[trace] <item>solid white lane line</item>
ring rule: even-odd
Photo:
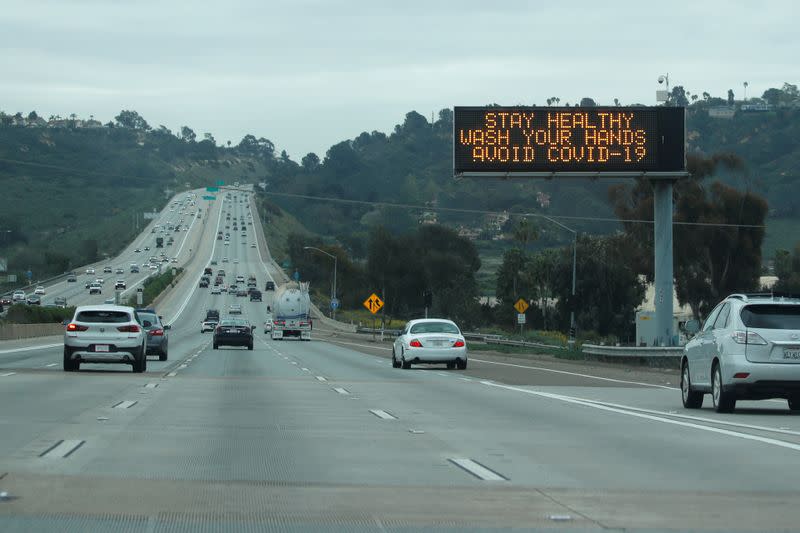
[[[577,398],[571,398],[622,409],[626,409],[656,415],[691,420],[701,422],[706,422],[716,424],[768,432],[787,434],[788,435],[800,436],[800,431],[794,431],[787,427],[771,428],[764,426],[754,425],[691,415],[677,413],[677,412],[672,413],[635,407],[607,402],[600,400]]]
[[[333,390],[340,394],[345,395],[349,395],[350,393],[346,389],[339,387],[335,388]]]
[[[448,375],[448,374],[441,372],[434,372],[435,374],[440,376],[447,377]]]
[[[460,377],[459,379],[464,381],[469,382],[474,381],[470,378]]]
[[[489,469],[473,460],[466,458],[448,458],[449,461],[464,470],[481,480],[488,481],[507,481],[507,478]]]
[[[84,444],[85,440],[60,440],[53,446],[41,454],[40,457],[47,458],[66,458]]]
[[[306,372],[310,372],[310,370],[308,368],[304,367],[302,367],[301,370]]]
[[[292,361],[291,364],[293,365],[297,365],[298,363],[294,361]]]
[[[167,376],[168,377],[174,377],[178,374],[177,373],[173,371],[173,372],[168,373]]]
[[[325,377],[321,376],[316,376],[316,379],[321,382],[324,382],[328,380]]]
[[[53,367],[58,365],[58,363],[48,363],[50,364],[46,364],[45,367]]]
[[[137,403],[137,401],[133,401],[127,400],[126,401],[122,401],[112,406],[113,408],[120,409],[127,409],[133,406]]]
[[[371,409],[370,412],[371,413],[380,418],[386,420],[397,420],[397,417],[394,416],[387,412],[383,410],[377,409]]]
[[[321,340],[322,342],[326,342],[334,344],[341,344],[354,346],[368,348],[372,348],[390,351],[393,349],[380,346],[372,345],[366,345],[348,342],[336,340]]]
[[[16,374],[16,372],[6,372],[8,373],[0,374],[0,377],[7,377]]]
[[[527,365],[522,365],[507,363],[483,360],[470,357],[469,360],[482,363],[489,364],[534,370],[581,377],[610,382],[640,385],[649,387],[660,388],[671,390],[678,390],[680,387],[675,387],[641,382],[622,380],[602,377],[586,374],[546,368]]]
[[[58,343],[56,344],[52,344],[31,346],[19,348],[11,349],[0,350],[0,355],[3,354],[19,352],[28,351],[58,347],[63,346],[63,343]]]
[[[188,365],[184,363],[184,364],[179,365],[178,369],[183,369],[188,367]]]
[[[154,388],[158,387],[158,383],[154,383],[152,382],[145,385],[145,388]]]
[[[481,383],[489,386],[574,404],[581,405],[605,411],[662,423],[699,430],[762,443],[796,451],[800,451],[800,445],[788,442],[770,438],[693,423],[637,412],[623,408],[618,408],[604,405],[593,401],[556,394],[537,391],[482,381]]]

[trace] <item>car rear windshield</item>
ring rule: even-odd
[[[79,322],[96,323],[121,323],[130,322],[130,317],[129,313],[122,311],[98,310],[89,310],[79,312],[75,320]]]
[[[749,305],[741,310],[741,317],[744,324],[748,328],[771,329],[796,329],[800,330],[800,305]]]
[[[159,324],[158,316],[155,314],[144,312],[137,312],[137,315],[141,324],[145,321],[151,322],[149,323],[154,326]]]
[[[426,322],[417,324],[412,327],[410,332],[414,334],[429,333],[445,333],[458,334],[460,333],[457,327],[453,324],[446,322]]]

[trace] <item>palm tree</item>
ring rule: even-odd
[[[746,96],[746,92],[748,85],[750,84],[746,81],[743,82],[744,92],[744,98],[745,102],[747,100]]]

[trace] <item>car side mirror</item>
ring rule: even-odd
[[[687,334],[691,335],[695,335],[700,329],[700,324],[699,320],[695,319],[690,319],[692,320],[687,321],[684,326],[684,330]]]
[[[171,329],[171,325],[167,324],[162,326],[164,330],[169,330]]]

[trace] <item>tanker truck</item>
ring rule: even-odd
[[[301,340],[311,341],[310,299],[308,290],[309,282],[288,282],[278,288],[274,295],[272,307],[273,324],[271,336],[274,341],[289,337],[295,337]]]

